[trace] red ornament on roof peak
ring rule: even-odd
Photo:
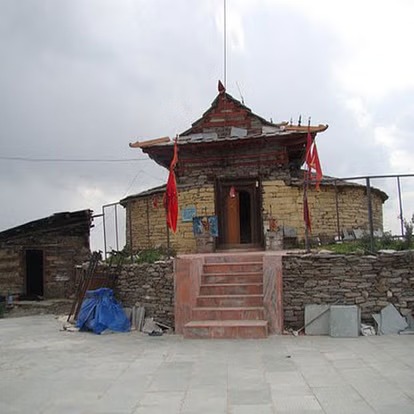
[[[218,90],[220,94],[224,93],[226,91],[225,87],[219,79],[218,84]]]

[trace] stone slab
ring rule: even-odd
[[[395,307],[391,303],[381,310],[381,321],[380,330],[382,335],[391,334],[395,334],[407,328],[408,324],[406,320],[401,315]]]
[[[329,311],[330,305],[322,305],[313,304],[305,306],[305,335],[329,335]]]
[[[330,310],[329,321],[329,333],[331,337],[357,337],[359,336],[361,321],[361,317],[359,308],[355,305],[332,305]]]
[[[52,315],[0,319],[0,370],[0,413],[61,414],[67,413],[122,414],[204,414],[220,414],[321,413],[325,414],[414,413],[414,377],[411,372],[414,365],[414,336],[403,336],[396,335],[340,339],[327,336],[307,336],[273,335],[264,340],[212,340],[186,341],[179,335],[148,336],[136,331],[121,334],[95,335],[85,332],[67,332],[61,330],[62,323]],[[348,365],[351,360],[358,365]]]

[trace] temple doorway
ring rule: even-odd
[[[239,248],[260,247],[262,243],[261,220],[261,215],[260,184],[259,180],[253,180],[240,180],[218,181],[216,188],[216,204],[218,215],[219,229],[218,248]]]

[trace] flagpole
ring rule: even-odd
[[[227,85],[227,9],[226,0],[224,0],[223,5],[223,27],[224,31],[223,40],[223,53],[224,55],[223,58],[224,86],[226,89]]]
[[[171,255],[170,252],[170,231],[168,223],[166,221],[167,237],[167,253],[169,259]],[[168,214],[167,207],[166,209],[166,215]]]
[[[307,253],[311,252],[310,251],[309,227],[309,223],[310,217],[307,193],[308,193],[308,187],[310,175],[310,168],[307,164],[307,170],[305,170],[304,175],[304,191],[303,200],[304,212],[306,208],[306,212],[305,229],[305,248]],[[309,116],[308,121],[308,134],[310,130],[310,125],[311,119]]]
[[[305,171],[304,186],[303,205],[306,210],[306,215],[309,216],[309,208],[307,200],[308,179],[307,175],[308,175]],[[308,224],[306,220],[305,222],[305,246],[306,252],[310,253],[310,246],[309,233]]]

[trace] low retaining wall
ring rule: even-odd
[[[372,322],[371,314],[378,312],[389,303],[393,303],[400,312],[405,315],[414,309],[414,252],[409,250],[404,252],[386,253],[375,256],[342,255],[328,254],[294,255],[287,255],[283,257],[283,296],[284,322],[285,328],[299,329],[304,324],[304,308],[306,304],[331,304],[336,302],[342,304],[356,305],[360,307],[363,321]]]
[[[138,303],[140,305],[145,307],[147,317],[153,317],[156,321],[161,322],[169,326],[174,327],[174,285],[173,264],[173,260],[169,260],[150,264],[141,264],[123,265],[121,271],[119,272],[115,287],[115,292],[117,299],[121,302],[124,307],[131,307]]]
[[[297,329],[303,326],[305,304],[341,304],[358,305],[361,309],[363,321],[372,322],[371,314],[378,312],[389,303],[393,303],[400,312],[404,315],[414,310],[414,250],[374,256],[340,255],[332,254],[286,255],[282,259],[283,285],[283,311],[285,328]],[[173,260],[151,264],[124,265],[119,274],[115,288],[116,297],[122,302],[123,306],[130,307],[138,303],[146,308],[146,315],[173,327],[175,326],[174,309],[174,296],[186,293],[174,292]],[[176,312],[183,313],[183,309],[175,309]]]

